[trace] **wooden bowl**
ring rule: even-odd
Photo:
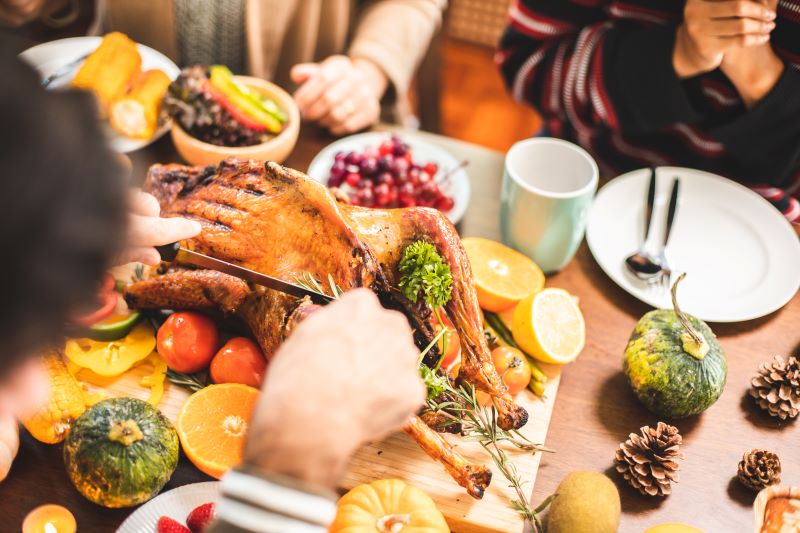
[[[184,130],[174,120],[171,132],[172,139],[176,149],[183,159],[195,166],[215,165],[227,157],[234,157],[242,159],[270,160],[281,163],[287,158],[295,146],[300,131],[300,116],[298,108],[291,96],[285,91],[276,85],[265,80],[247,76],[235,76],[236,80],[251,89],[274,100],[278,106],[288,114],[288,121],[284,124],[284,128],[279,134],[267,141],[256,145],[237,147],[220,146],[204,142],[193,137]]]
[[[779,486],[778,485],[767,487],[758,493],[753,505],[755,522],[754,533],[760,533],[764,524],[765,513],[768,502],[772,499],[778,497],[784,497],[794,499],[800,499],[800,487]]]

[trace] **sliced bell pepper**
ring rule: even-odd
[[[227,96],[210,84],[208,84],[205,89],[217,103],[218,103],[235,118],[235,119],[246,127],[256,131],[267,131],[265,126],[246,114],[233,103],[229,99]]]
[[[164,386],[166,377],[167,365],[157,352],[152,352],[145,361],[153,366],[151,373],[142,377],[139,384],[144,387],[150,388],[150,395],[147,401],[156,408],[160,402],[164,393]]]
[[[147,324],[143,322],[136,325],[129,334],[121,339],[109,342],[92,340],[87,338],[68,340],[65,349],[65,355],[70,361],[79,366],[90,370],[100,376],[116,376],[122,374],[138,362],[146,358],[155,349],[156,341],[152,328]]]
[[[282,128],[281,121],[272,114],[256,96],[245,87],[240,84],[236,83],[230,70],[225,66],[215,65],[210,68],[210,83],[213,88],[224,95],[226,99],[243,113],[247,115],[272,133],[279,133]]]

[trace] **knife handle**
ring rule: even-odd
[[[180,249],[180,243],[178,242],[168,244],[164,245],[155,247],[159,253],[161,257],[162,261],[173,261],[176,257]]]

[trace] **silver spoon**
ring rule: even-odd
[[[638,250],[625,259],[625,263],[627,267],[638,279],[646,281],[654,281],[660,275],[662,268],[650,254],[646,251],[646,245],[651,227],[656,184],[656,169],[651,166],[651,171],[645,211],[645,232],[643,241]]]

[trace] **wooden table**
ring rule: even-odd
[[[566,270],[549,278],[546,284],[565,288],[579,297],[587,325],[587,346],[578,361],[565,368],[546,444],[557,452],[544,455],[533,494],[536,503],[554,491],[561,479],[572,470],[585,469],[607,473],[619,486],[623,511],[620,533],[641,533],[647,526],[667,522],[685,522],[701,528],[707,533],[751,532],[753,495],[736,481],[736,468],[743,452],[756,447],[770,448],[782,458],[784,483],[800,485],[800,423],[780,424],[759,412],[747,397],[749,378],[761,362],[777,354],[800,353],[800,298],[795,297],[785,308],[767,317],[746,323],[713,326],[729,358],[728,385],[721,399],[707,413],[675,423],[683,435],[685,459],[681,463],[681,482],[674,487],[672,495],[664,499],[646,498],[623,484],[612,468],[615,446],[642,425],[655,425],[659,419],[642,408],[628,387],[621,371],[622,354],[630,333],[639,317],[649,309],[626,293],[603,274],[584,244]],[[37,443],[23,431],[20,453],[7,480],[0,485],[1,531],[17,531],[24,516],[35,506],[52,501],[66,506],[76,515],[80,531],[93,532],[113,531],[131,511],[101,509],[82,498],[71,486],[64,471],[59,447]],[[503,155],[477,146],[433,135],[429,139],[447,149],[458,159],[469,159],[468,172],[472,181],[472,203],[459,230],[465,235],[498,239],[499,193]],[[286,165],[305,170],[311,159],[331,138],[307,128]],[[133,156],[135,181],[140,181],[148,164],[178,160],[168,138]],[[183,459],[166,489],[208,479]]]

